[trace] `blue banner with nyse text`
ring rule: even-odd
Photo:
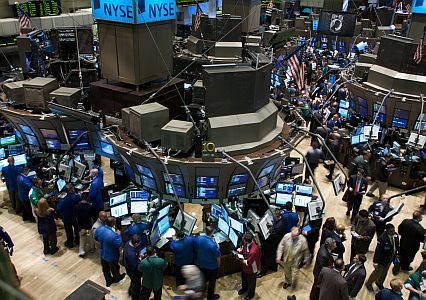
[[[176,4],[175,0],[92,0],[92,10],[94,19],[99,19],[118,22],[134,24],[146,23],[151,22],[175,19],[176,15]]]

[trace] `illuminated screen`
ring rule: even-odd
[[[153,175],[150,169],[141,165],[137,164],[136,165],[137,169],[139,172],[140,173],[146,176],[153,178]]]
[[[274,167],[274,165],[269,165],[271,166],[268,166],[262,169],[262,170],[258,176],[258,178],[268,175],[273,171]]]
[[[41,132],[44,138],[49,139],[59,139],[58,135],[56,131],[57,130],[49,129],[40,129]]]
[[[61,15],[60,0],[44,0],[42,1],[38,1],[20,2],[19,6],[30,18],[35,17],[40,17],[56,15]],[[19,7],[15,4],[12,5],[15,17],[19,17]]]
[[[0,160],[0,170],[3,166],[4,167],[8,166],[8,160],[6,159],[2,160]]]
[[[71,140],[75,140],[86,131],[81,129],[77,129],[75,130],[68,130],[68,135]]]
[[[89,150],[89,143],[87,139],[83,139],[81,140],[76,144],[75,149],[78,150]]]
[[[277,183],[275,188],[277,193],[289,193],[293,192],[294,185],[292,184],[294,183]]]
[[[229,233],[229,226],[227,222],[221,218],[219,218],[218,223],[218,229],[225,233],[227,236]]]
[[[425,14],[426,14],[426,1],[424,0],[414,0],[413,2],[412,9],[412,13]]]
[[[114,155],[114,150],[112,145],[108,143],[102,141],[100,142],[101,144],[101,149],[104,153],[112,155]]]
[[[1,159],[5,158],[6,154],[5,156],[5,149],[4,148],[0,148],[0,158],[3,158]]]
[[[113,206],[126,202],[127,198],[127,193],[123,193],[123,194],[116,195],[112,197],[110,197],[110,206]]]
[[[87,131],[81,129],[77,129],[75,130],[68,130],[68,134],[70,141],[71,145],[72,144],[77,140],[77,138],[85,132]],[[87,134],[85,135],[82,136],[82,137],[76,145],[75,148],[77,150],[89,150],[89,143],[87,138]]]
[[[168,205],[166,206],[159,211],[158,214],[157,218],[160,219],[169,214],[170,209],[170,205]]]
[[[221,208],[219,205],[213,204],[211,206],[211,210],[210,215],[215,218],[218,219],[221,217],[222,217]]]
[[[142,175],[141,177],[142,181],[142,185],[150,189],[156,190],[156,184],[154,179],[152,178],[150,178],[146,176]]]
[[[3,146],[13,144],[17,141],[16,140],[15,135],[11,135],[13,136],[8,136],[0,138],[0,145]]]
[[[66,185],[66,181],[62,179],[58,179],[57,184],[58,191],[61,192],[65,186]]]
[[[160,236],[161,235],[168,229],[170,228],[170,221],[168,217],[164,217],[158,221],[158,227]]]
[[[268,178],[269,177],[266,176],[262,177],[258,179],[257,178],[257,182],[260,187],[261,188],[266,187],[264,186],[268,185]]]
[[[20,132],[20,131],[15,129],[15,134],[17,138],[22,140],[22,136]]]
[[[133,201],[133,199],[130,203],[130,211],[132,214],[137,213],[144,214],[148,213],[148,201]]]
[[[217,198],[217,192],[216,188],[201,187],[197,187],[196,190],[196,198],[209,199]]]
[[[381,108],[380,108],[380,104],[376,103],[374,103],[374,112],[380,111],[379,112],[379,113],[384,114],[385,114],[386,110],[386,109],[385,105],[382,105]],[[379,107],[380,109],[379,111]]]
[[[277,193],[276,195],[275,204],[280,205],[284,205],[288,202],[292,202],[293,198],[293,194],[291,194]]]
[[[343,99],[339,101],[339,107],[348,109],[350,104],[350,101],[348,100]]]
[[[120,217],[128,214],[128,208],[127,203],[123,203],[123,204],[113,207],[111,207],[111,215],[114,217]]]
[[[177,195],[183,197],[185,196],[185,187],[182,185],[176,185],[175,183],[174,187]],[[172,195],[174,194],[173,190],[172,185],[171,183],[166,183],[166,192],[167,194]]]
[[[230,181],[230,185],[240,184],[242,183],[246,183],[248,181],[249,175],[248,173],[244,173],[242,174],[236,174],[232,176]]]
[[[197,176],[196,183],[197,186],[204,187],[215,187],[217,184],[218,177],[210,176]]]
[[[31,128],[29,126],[18,124],[22,130],[25,134],[35,135]]]
[[[146,191],[130,191],[130,200],[148,200],[149,198],[149,193]]]
[[[61,148],[61,142],[59,140],[51,139],[46,139],[46,144],[48,149],[56,150],[60,150]]]
[[[9,145],[8,148],[9,155],[11,156],[20,154],[24,152],[23,146],[21,144],[17,144],[15,145]]]
[[[235,219],[230,217],[229,219],[231,228],[232,228],[237,231],[237,232],[244,233],[244,227],[243,223]]]
[[[406,119],[409,119],[410,113],[409,111],[401,109],[395,109],[394,113],[394,117]]]
[[[35,146],[39,146],[39,144],[37,138],[34,136],[26,134],[26,137],[29,144]]]
[[[344,108],[339,108],[338,112],[342,117],[347,118],[348,114],[348,110]]]
[[[377,116],[376,121],[382,123],[386,122],[385,121],[385,117],[384,114],[379,113]]]
[[[366,100],[360,97],[358,97],[359,105],[359,114],[362,116],[367,116],[368,113],[367,104]]]
[[[229,216],[227,211],[226,209],[222,204],[221,209],[221,214],[223,219],[228,223],[229,221]]]
[[[312,20],[312,29],[313,31],[317,31],[318,29],[319,20]]]
[[[310,196],[296,195],[295,194],[294,201],[294,205],[300,207],[307,207],[308,203],[310,202],[312,198]]]
[[[158,227],[153,227],[151,231],[150,238],[151,245],[154,245],[159,239]]]
[[[26,165],[27,163],[27,161],[26,154],[22,154],[14,156],[15,166]],[[7,163],[7,158],[6,161]]]
[[[242,195],[246,194],[245,193],[246,187],[244,186],[242,187],[233,187],[228,189],[228,197],[234,197]]]
[[[167,177],[167,173],[163,173],[163,176],[165,181],[169,181],[175,184],[184,185],[183,177],[182,175],[174,174],[170,173],[170,181]]]
[[[235,249],[236,248],[238,247],[238,236],[233,229],[230,229],[228,235],[231,242]]]
[[[396,127],[405,129],[406,127],[407,129],[407,125],[408,121],[409,120],[405,119],[394,117],[392,120],[392,127]]]
[[[360,136],[362,135],[355,135],[357,136],[352,136],[351,139],[351,145],[355,145],[360,143]]]
[[[307,194],[307,195],[311,195],[313,190],[312,186],[300,185],[295,185],[295,189],[296,193]]]

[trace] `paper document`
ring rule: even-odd
[[[384,218],[385,220],[390,218],[399,213],[404,205],[404,203],[400,203],[399,205],[389,212],[388,213]]]
[[[356,238],[359,237],[361,236],[356,232],[354,231],[351,231],[351,235]]]

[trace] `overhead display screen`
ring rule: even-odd
[[[413,2],[412,9],[412,13],[426,14],[426,1],[424,0],[414,0]]]
[[[35,17],[41,17],[55,15],[61,15],[61,8],[60,10],[61,5],[59,0],[44,0],[42,1],[31,1],[24,3],[20,3],[19,5],[30,18]],[[19,13],[19,8],[15,3],[13,6],[15,17],[18,17]]]

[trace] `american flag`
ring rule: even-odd
[[[414,60],[416,64],[420,64],[422,62],[424,55],[424,40],[426,32],[426,25],[424,28],[423,34],[419,41],[419,43],[414,55]]]
[[[199,31],[198,30],[200,27],[201,23],[201,19],[202,11],[198,3],[197,4],[197,10],[195,16],[194,32],[195,31]]]
[[[29,17],[18,3],[18,8],[19,24],[19,28],[21,31],[21,28],[26,28],[30,27],[30,19]]]
[[[304,52],[306,44],[304,44],[298,47],[297,47],[295,51],[286,58],[290,73],[296,85],[297,90],[300,91],[303,89],[304,85],[304,75],[305,71],[304,56]]]

